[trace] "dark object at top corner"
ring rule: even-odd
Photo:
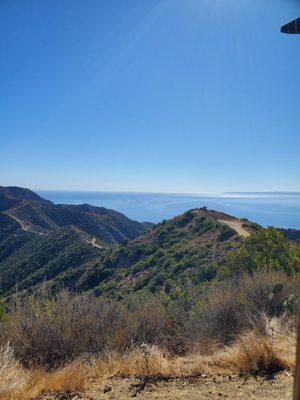
[[[296,18],[298,19],[292,21],[285,25],[281,27],[281,31],[282,33],[291,34],[300,34],[300,18]]]

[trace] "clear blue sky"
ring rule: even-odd
[[[278,190],[300,191],[300,36],[281,35],[279,31],[282,24],[300,15],[300,1],[291,0],[27,0],[0,0],[0,184],[24,186],[39,189],[100,190],[177,192],[266,191]]]

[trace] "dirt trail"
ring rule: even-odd
[[[235,220],[221,220],[217,221],[228,226],[233,229],[240,235],[246,238],[250,236],[250,233],[246,230],[243,227],[243,221]]]
[[[102,246],[97,243],[97,239],[96,238],[92,238],[92,240],[90,242],[91,246],[92,244],[93,246],[98,248],[101,249],[104,247]]]
[[[30,230],[28,225],[26,225],[23,221],[19,219],[15,216],[14,215],[9,213],[10,212],[3,212],[3,214],[5,214],[16,221],[20,225],[22,230],[31,232],[31,230]],[[8,210],[11,211],[16,210],[14,209],[10,209],[12,210]]]
[[[159,399],[164,400],[213,400],[217,399],[236,400],[292,400],[292,375],[289,373],[282,373],[274,379],[270,380],[260,378],[245,380],[235,377],[229,377],[225,378],[218,377],[205,380],[177,380],[169,382],[150,384],[140,393],[134,396],[135,391],[133,386],[139,381],[132,379],[112,379],[100,388],[99,386],[92,388],[86,392],[93,400],[102,400],[106,399],[115,400],[123,400],[135,397],[138,399],[145,400]]]
[[[30,232],[36,234],[43,235],[47,235],[47,233],[45,232],[40,232],[30,228],[32,227],[28,224],[26,224],[21,220],[14,215],[9,213],[10,212],[2,212],[7,215],[16,221],[20,225],[22,230],[28,232]],[[8,211],[13,211],[14,209],[10,210]]]

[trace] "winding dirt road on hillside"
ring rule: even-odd
[[[26,225],[23,221],[19,219],[14,215],[8,212],[5,212],[4,210],[3,214],[5,214],[16,221],[21,227],[22,230],[31,232],[31,230],[30,230],[28,225]],[[8,210],[10,211],[14,211],[16,209],[10,209],[12,210]]]

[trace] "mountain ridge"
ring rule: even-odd
[[[21,291],[32,291],[43,285],[53,292],[64,288],[77,291],[92,291],[95,295],[109,294],[115,296],[122,296],[132,292],[143,290],[170,292],[179,282],[189,281],[196,283],[207,282],[215,279],[230,253],[238,249],[251,234],[262,229],[259,225],[245,219],[241,219],[204,207],[189,210],[183,214],[157,224],[141,223],[131,220],[119,212],[102,207],[98,207],[87,204],[77,205],[54,204],[25,189],[25,200],[21,194],[21,188],[6,191],[2,189],[0,193],[6,196],[4,202],[7,206],[7,198],[18,204],[0,212],[0,275],[2,284],[1,296],[11,296],[17,288]],[[298,237],[296,231],[286,233],[292,238]]]
[[[2,226],[6,225],[6,231],[10,230],[16,232],[21,230],[29,232],[33,234],[48,234],[60,228],[70,225],[74,225],[99,239],[111,244],[119,244],[128,239],[130,240],[135,238],[145,230],[144,226],[138,222],[130,219],[124,215],[116,211],[101,207],[92,206],[87,204],[77,205],[55,204],[47,200],[42,198],[30,190],[17,187],[0,187],[0,224],[2,218]]]

